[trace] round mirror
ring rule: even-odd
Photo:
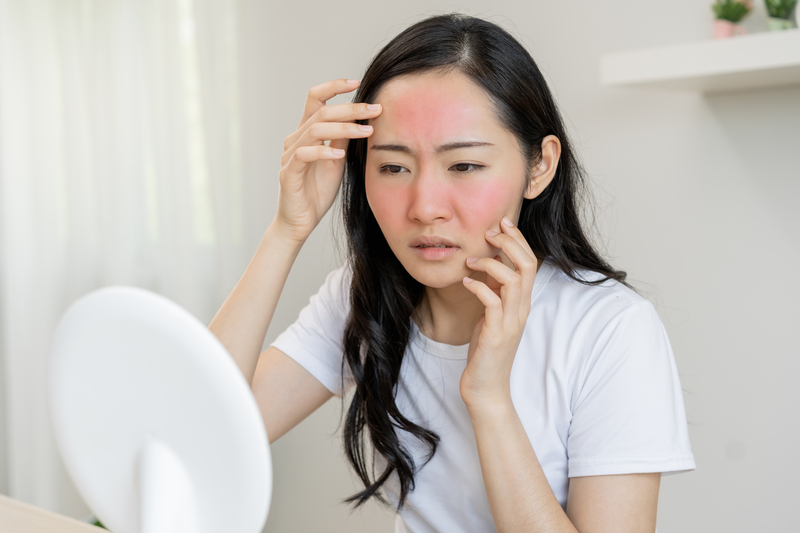
[[[79,298],[67,311],[55,332],[48,372],[50,413],[56,441],[67,470],[84,500],[101,522],[114,533],[179,533],[260,532],[266,521],[271,496],[272,471],[268,440],[259,410],[245,377],[217,338],[192,315],[172,301],[149,291],[131,287],[108,287]]]

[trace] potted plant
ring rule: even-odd
[[[714,30],[714,39],[730,38],[736,34],[747,34],[746,29],[738,23],[751,11],[751,0],[715,0],[711,7],[715,15]]]
[[[768,29],[772,31],[788,29],[795,27],[794,23],[790,20],[791,14],[798,0],[765,0],[765,4],[768,12]]]

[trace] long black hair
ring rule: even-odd
[[[354,101],[372,103],[386,82],[400,75],[436,70],[457,70],[481,86],[494,104],[499,120],[516,136],[531,169],[540,161],[542,139],[553,134],[561,141],[561,154],[553,181],[535,199],[523,199],[518,226],[537,258],[546,258],[570,277],[584,284],[599,284],[611,278],[625,284],[626,272],[616,271],[594,250],[581,225],[577,199],[585,189],[585,175],[574,154],[558,110],[545,81],[532,57],[518,41],[494,23],[461,14],[446,14],[424,19],[401,32],[374,57],[364,75]],[[394,472],[399,478],[400,495],[398,508],[402,508],[409,490],[413,490],[417,464],[397,436],[400,429],[423,441],[429,450],[426,462],[435,454],[440,437],[405,418],[395,403],[401,365],[411,331],[411,323],[426,288],[411,276],[392,252],[368,204],[365,188],[367,139],[353,139],[349,144],[342,186],[342,210],[348,245],[348,260],[352,275],[350,294],[351,308],[343,335],[343,376],[347,364],[355,382],[355,391],[345,417],[343,436],[346,456],[366,488],[344,500],[358,507],[372,497],[388,505],[378,490]],[[370,453],[381,455],[387,466],[379,473],[368,467]],[[603,279],[588,282],[578,275],[578,268],[602,273]]]

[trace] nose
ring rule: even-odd
[[[437,222],[443,222],[452,219],[452,207],[450,203],[449,186],[445,176],[441,176],[432,166],[422,167],[412,183],[412,192],[408,215],[411,220],[427,225]]]

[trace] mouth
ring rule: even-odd
[[[460,248],[448,240],[435,236],[421,237],[416,239],[410,244],[413,251],[424,260],[433,261],[445,259],[457,253]]]
[[[413,248],[421,249],[434,248],[457,248],[457,246],[452,242],[442,237],[434,235],[428,236],[420,236],[413,240],[409,245]]]

